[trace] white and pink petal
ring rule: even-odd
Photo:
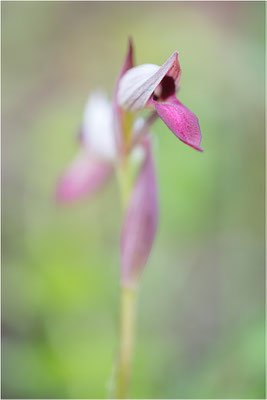
[[[82,144],[91,152],[103,160],[114,161],[116,157],[115,135],[114,131],[112,107],[105,91],[97,90],[90,95],[86,104],[84,114],[83,121],[80,132],[81,132],[80,137]]]
[[[153,64],[146,64],[135,67],[127,71],[120,80],[118,92],[118,102],[121,107],[129,111],[134,112],[142,109],[147,106],[152,95],[156,90],[156,93],[160,91],[160,96],[165,87],[170,91],[170,96],[177,89],[181,75],[181,68],[178,59],[178,52],[174,52],[164,64],[160,67]],[[160,87],[162,82],[164,83],[164,88]],[[162,81],[167,78],[166,82]]]

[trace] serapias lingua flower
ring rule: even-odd
[[[124,74],[120,81],[118,91],[118,103],[123,109],[134,113],[145,108],[151,108],[155,109],[158,115],[165,123],[172,132],[183,142],[197,150],[202,151],[200,146],[201,140],[201,133],[197,117],[177,99],[175,94],[179,87],[181,76],[181,67],[178,59],[179,53],[175,51],[161,67],[153,64],[145,64],[131,68]]]
[[[79,149],[78,153],[59,179],[56,190],[56,197],[59,202],[64,203],[69,203],[84,196],[91,196],[103,185],[108,181],[114,169],[114,161],[116,157],[116,149],[112,124],[113,118],[111,106],[104,91],[95,91],[89,97],[85,108],[83,121],[78,135],[79,143]]]

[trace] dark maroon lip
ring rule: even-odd
[[[176,89],[175,86],[175,82],[173,78],[169,76],[166,75],[162,80],[159,85],[161,88],[161,92],[160,96],[158,96],[155,94],[153,94],[153,100],[158,101],[163,101],[174,94]]]

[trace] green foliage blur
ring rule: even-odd
[[[153,127],[155,159],[158,177],[160,202],[160,223],[155,245],[141,281],[138,296],[138,329],[131,390],[131,398],[264,398],[264,26],[265,4],[261,2],[160,2],[156,3],[68,2],[3,2],[2,7],[2,233],[2,308],[3,330],[2,353],[2,398],[106,398],[117,346],[119,290],[119,266],[118,241],[121,217],[120,200],[115,179],[93,199],[62,207],[55,203],[54,192],[58,177],[77,151],[76,133],[81,122],[85,102],[90,91],[101,86],[111,95],[126,51],[128,35],[133,36],[136,64],[149,63],[161,64],[177,49],[180,53],[182,75],[179,99],[199,117],[203,138],[204,153],[200,153],[178,141],[160,119]]]

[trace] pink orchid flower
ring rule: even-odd
[[[132,112],[136,112],[146,108],[154,108],[159,116],[173,133],[183,142],[199,151],[203,151],[200,146],[201,140],[201,134],[199,124],[197,117],[176,98],[175,93],[177,91],[181,77],[181,69],[178,58],[179,53],[175,51],[161,67],[153,64],[146,64],[134,67],[128,70],[123,76],[120,81],[118,91],[118,104],[125,110]]]
[[[57,186],[56,195],[58,201],[64,203],[68,203],[78,199],[84,196],[92,196],[101,186],[107,182],[113,170],[113,165],[116,155],[116,151],[112,126],[112,108],[104,92],[99,91],[92,94],[89,98],[85,108],[84,117],[80,132],[80,148],[78,154],[67,168],[60,179]]]

